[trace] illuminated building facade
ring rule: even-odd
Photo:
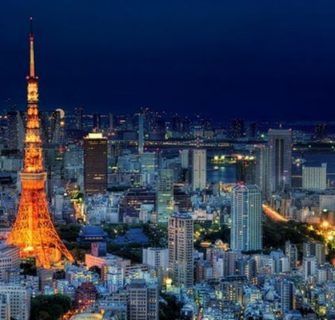
[[[169,269],[175,286],[189,288],[193,286],[194,277],[193,272],[193,267],[194,263],[193,256],[193,221],[191,216],[186,213],[175,213],[169,218],[168,231],[169,266]]]
[[[107,188],[107,139],[100,133],[90,133],[84,140],[84,189],[86,194],[92,194],[105,193]]]
[[[38,78],[35,73],[34,50],[34,37],[31,30],[29,37],[30,53],[30,60],[27,91],[27,98],[28,102],[25,141],[25,152],[23,169],[20,174],[22,189],[17,217],[11,232],[7,240],[8,244],[12,244],[20,248],[20,254],[21,258],[35,258],[37,266],[45,268],[50,268],[55,264],[60,262],[64,256],[70,261],[74,260],[62,242],[57,233],[52,222],[49,211],[45,185],[47,176],[43,163],[42,146],[42,141],[40,131],[40,123],[38,105]]]
[[[192,173],[192,185],[193,191],[205,189],[207,184],[207,154],[206,149],[195,149],[193,150]]]
[[[245,251],[262,250],[262,218],[261,195],[259,188],[255,185],[249,185],[239,184],[233,189],[232,204],[232,216],[231,239],[231,249],[237,251]]]
[[[173,169],[160,169],[159,171],[157,185],[157,194],[156,199],[158,219],[158,223],[167,223],[169,217],[173,212],[174,208],[173,193]]]

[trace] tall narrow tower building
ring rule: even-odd
[[[24,154],[24,164],[20,174],[22,189],[18,212],[15,223],[9,236],[7,242],[20,248],[20,256],[23,258],[35,258],[37,265],[45,268],[49,268],[58,263],[64,258],[74,261],[71,255],[60,239],[52,222],[49,211],[45,188],[47,175],[43,164],[42,145],[38,104],[38,78],[35,73],[34,46],[34,36],[31,28],[29,36],[30,62],[29,60],[29,73],[27,77],[27,113]]]
[[[292,130],[276,129],[270,129],[268,134],[269,138],[268,142],[269,150],[269,181],[270,189],[271,193],[284,191],[291,188],[291,177],[292,155]]]

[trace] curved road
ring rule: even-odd
[[[270,219],[271,219],[277,222],[286,222],[289,220],[287,219],[276,211],[269,206],[264,204],[262,205],[263,211]]]

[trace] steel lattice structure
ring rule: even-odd
[[[20,254],[22,258],[27,258],[32,257],[36,259],[36,265],[45,268],[50,268],[61,261],[64,258],[72,262],[74,259],[61,240],[54,226],[49,213],[48,204],[45,187],[47,175],[43,163],[43,155],[38,106],[38,78],[35,73],[34,44],[34,36],[31,28],[29,35],[29,47],[30,51],[29,66],[29,74],[27,77],[27,114],[25,138],[25,148],[24,165],[20,175],[22,188],[17,217],[11,232],[7,240],[7,243],[20,247]]]

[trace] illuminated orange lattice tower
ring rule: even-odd
[[[29,48],[30,52],[29,67],[29,74],[27,77],[27,114],[25,140],[25,148],[24,165],[20,174],[22,189],[17,217],[7,242],[20,247],[20,254],[22,258],[27,258],[32,257],[36,259],[36,265],[46,268],[49,268],[58,263],[64,258],[72,262],[73,258],[61,240],[53,224],[50,216],[45,188],[46,180],[46,174],[43,162],[42,145],[40,130],[40,123],[38,107],[38,78],[35,73],[34,48],[34,35],[33,37],[32,27],[29,36]]]

